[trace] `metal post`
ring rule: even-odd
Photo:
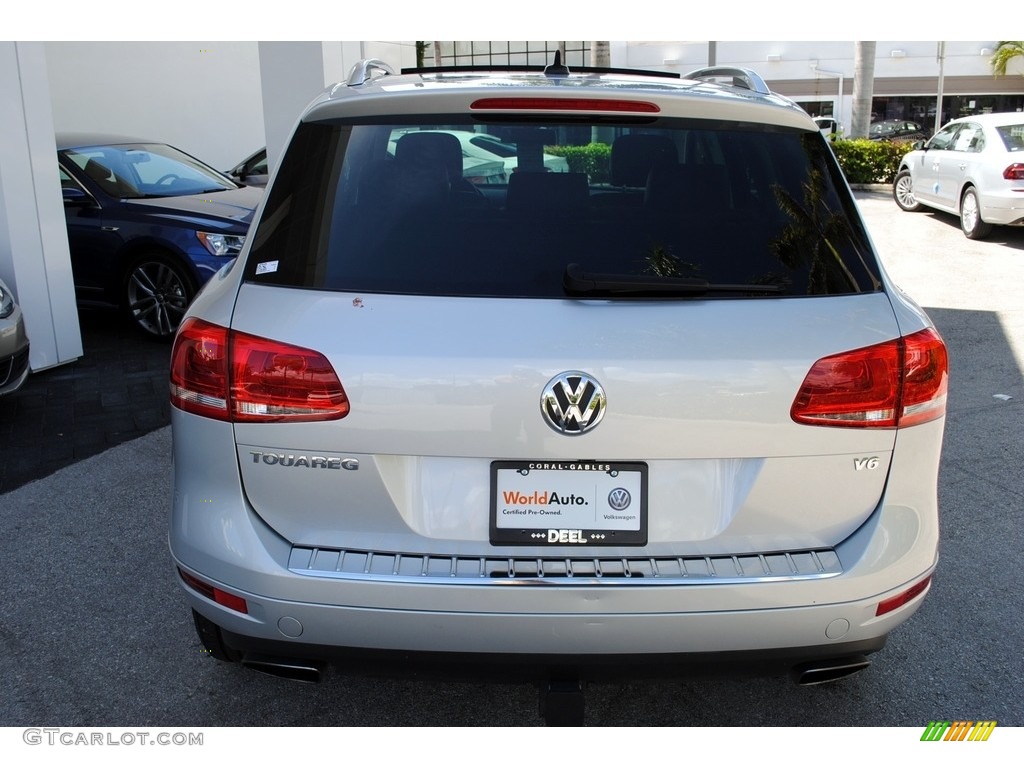
[[[937,43],[937,60],[939,67],[937,87],[937,95],[936,112],[934,124],[933,134],[938,132],[943,123],[942,116],[943,88],[944,88],[944,40]]]

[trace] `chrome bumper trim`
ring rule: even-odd
[[[842,566],[834,549],[821,549],[755,554],[697,556],[556,557],[490,556],[419,554],[303,547],[293,547],[288,564],[289,571],[303,576],[425,584],[548,586],[640,584],[647,586],[774,582],[826,578],[841,575]]]

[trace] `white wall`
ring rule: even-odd
[[[170,143],[224,171],[264,144],[258,49],[256,42],[53,42],[45,44],[56,131],[91,131],[123,134]]]
[[[224,171],[266,143],[259,44],[255,42],[117,42],[49,42],[45,47],[52,94],[54,122],[57,131],[93,131],[125,134],[162,141],[176,146]],[[397,69],[415,64],[415,45],[411,42],[323,43],[323,73],[327,82],[310,83],[307,92],[295,93],[296,114],[275,117],[289,124],[326,83],[345,80],[350,67],[361,57],[381,58]]]

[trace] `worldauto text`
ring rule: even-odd
[[[559,505],[589,505],[584,497],[573,494],[560,496],[554,491],[535,491],[529,494],[516,491],[503,491],[504,504],[513,505]]]

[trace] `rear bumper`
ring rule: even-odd
[[[638,679],[728,679],[791,674],[798,683],[809,684],[843,678],[867,666],[867,656],[882,649],[887,641],[885,636],[863,641],[818,646],[754,651],[656,654],[633,654],[613,653],[600,655],[467,653],[377,650],[362,648],[322,646],[262,639],[221,631],[221,640],[244,665],[279,676],[310,681],[320,678],[304,677],[273,670],[276,666],[291,664],[307,665],[320,669],[330,664],[342,673],[387,677],[498,682],[532,682],[540,684],[553,679],[584,679],[590,681],[630,681]]]
[[[232,590],[247,601],[248,615],[225,609],[186,587],[191,604],[198,612],[229,633],[228,644],[235,648],[295,657],[326,658],[347,654],[352,648],[410,652],[547,657],[571,656],[592,659],[603,656],[644,655],[651,657],[677,655],[712,658],[722,654],[771,659],[781,658],[791,662],[842,655],[851,648],[880,648],[887,634],[917,609],[924,595],[882,617],[874,617],[878,597],[848,603],[761,610],[615,613],[602,609],[600,592],[572,587],[578,599],[593,604],[586,613],[496,612],[486,610],[487,590],[453,587],[475,611],[400,610],[280,601]],[[668,588],[656,600],[667,607],[686,588]],[[532,592],[539,603],[544,601],[544,588],[511,588]],[[639,602],[650,602],[650,594],[635,594]],[[643,592],[647,588],[629,588],[627,592]]]
[[[980,196],[981,213],[983,221],[989,224],[1009,226],[1024,226],[1024,190],[1008,190],[998,194],[987,194]]]
[[[175,565],[190,576],[246,601],[247,613],[230,610],[182,583],[194,610],[224,630],[234,648],[258,647],[278,655],[331,656],[331,649],[365,649],[407,652],[587,657],[634,655],[647,656],[742,654],[798,660],[843,655],[849,648],[876,647],[921,605],[927,590],[895,610],[876,617],[879,602],[901,594],[932,573],[937,563],[939,531],[935,492],[942,420],[899,432],[883,500],[866,522],[833,550],[840,566],[814,578],[758,576],[688,582],[681,578],[542,579],[506,575],[500,578],[451,578],[428,573],[395,573],[386,578],[353,570],[328,575],[297,566],[295,554],[317,549],[289,542],[268,527],[246,504],[239,474],[223,461],[209,461],[209,456],[233,456],[233,434],[211,422],[207,431],[189,430],[198,443],[183,446],[175,435],[174,472],[187,474],[187,483],[176,481],[169,540]]]

